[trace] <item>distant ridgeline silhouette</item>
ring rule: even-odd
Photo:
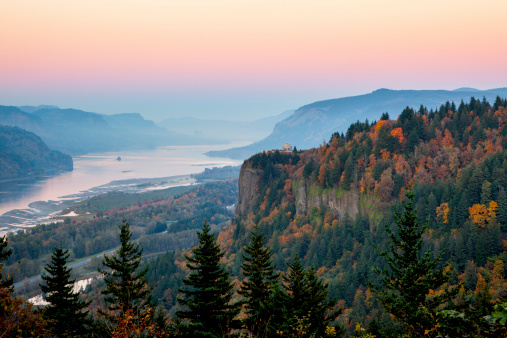
[[[304,106],[298,109],[290,116],[276,125],[271,135],[260,141],[247,146],[220,151],[208,152],[212,156],[226,156],[234,158],[245,159],[254,154],[266,150],[277,149],[286,142],[300,149],[308,149],[322,144],[323,140],[328,140],[334,132],[345,132],[350,124],[359,120],[363,121],[367,120],[372,121],[379,120],[383,112],[388,112],[391,118],[395,118],[407,106],[418,110],[422,104],[429,110],[437,108],[446,102],[455,102],[458,106],[461,101],[468,102],[472,96],[481,100],[485,97],[489,102],[494,102],[497,96],[507,97],[507,88],[502,88],[486,90],[478,90],[471,88],[461,88],[453,91],[441,90],[400,90],[380,89],[368,94],[315,102]]]

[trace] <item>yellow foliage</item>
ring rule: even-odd
[[[475,289],[476,294],[478,293],[485,288],[486,284],[486,282],[481,273],[477,273],[478,280],[476,286],[476,291]]]
[[[447,224],[448,222],[448,218],[449,208],[448,203],[442,203],[441,205],[436,208],[436,212],[437,218],[441,218],[442,219],[444,224]]]
[[[496,217],[496,211],[498,207],[498,206],[497,202],[494,201],[490,201],[488,208],[488,215],[490,219]]]

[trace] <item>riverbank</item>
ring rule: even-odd
[[[149,191],[165,189],[173,187],[199,184],[197,180],[190,175],[179,175],[175,176],[155,178],[137,178],[112,181],[108,183],[72,194],[58,197],[58,200],[38,201],[30,203],[26,209],[14,209],[6,212],[0,216],[0,237],[9,232],[32,227],[38,224],[59,221],[65,218],[76,216],[72,214],[61,215],[63,211],[84,200],[91,197],[111,192],[140,193]]]

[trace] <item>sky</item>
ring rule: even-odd
[[[461,87],[488,89],[507,86],[507,0],[432,0],[418,1],[396,0],[286,0],[183,0],[86,0],[0,0],[0,105],[31,105],[48,104],[106,114],[137,112],[154,121],[183,116],[218,119],[249,120],[277,114],[315,101],[367,93],[380,88],[401,89],[453,89]]]

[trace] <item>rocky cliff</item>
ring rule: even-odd
[[[294,182],[292,191],[295,197],[296,209],[296,215],[307,215],[314,207],[319,208],[326,206],[342,219],[346,214],[351,217],[355,217],[359,212],[360,208],[360,195],[357,190],[347,191],[341,190],[337,188],[329,189],[323,189],[315,185],[310,184],[308,180],[302,179],[302,180]]]
[[[257,183],[259,176],[260,171],[255,169],[251,168],[246,161],[241,168],[238,184],[239,188],[239,192],[238,203],[236,210],[236,214],[240,217],[245,216],[252,212],[252,200],[255,196],[257,189]]]

